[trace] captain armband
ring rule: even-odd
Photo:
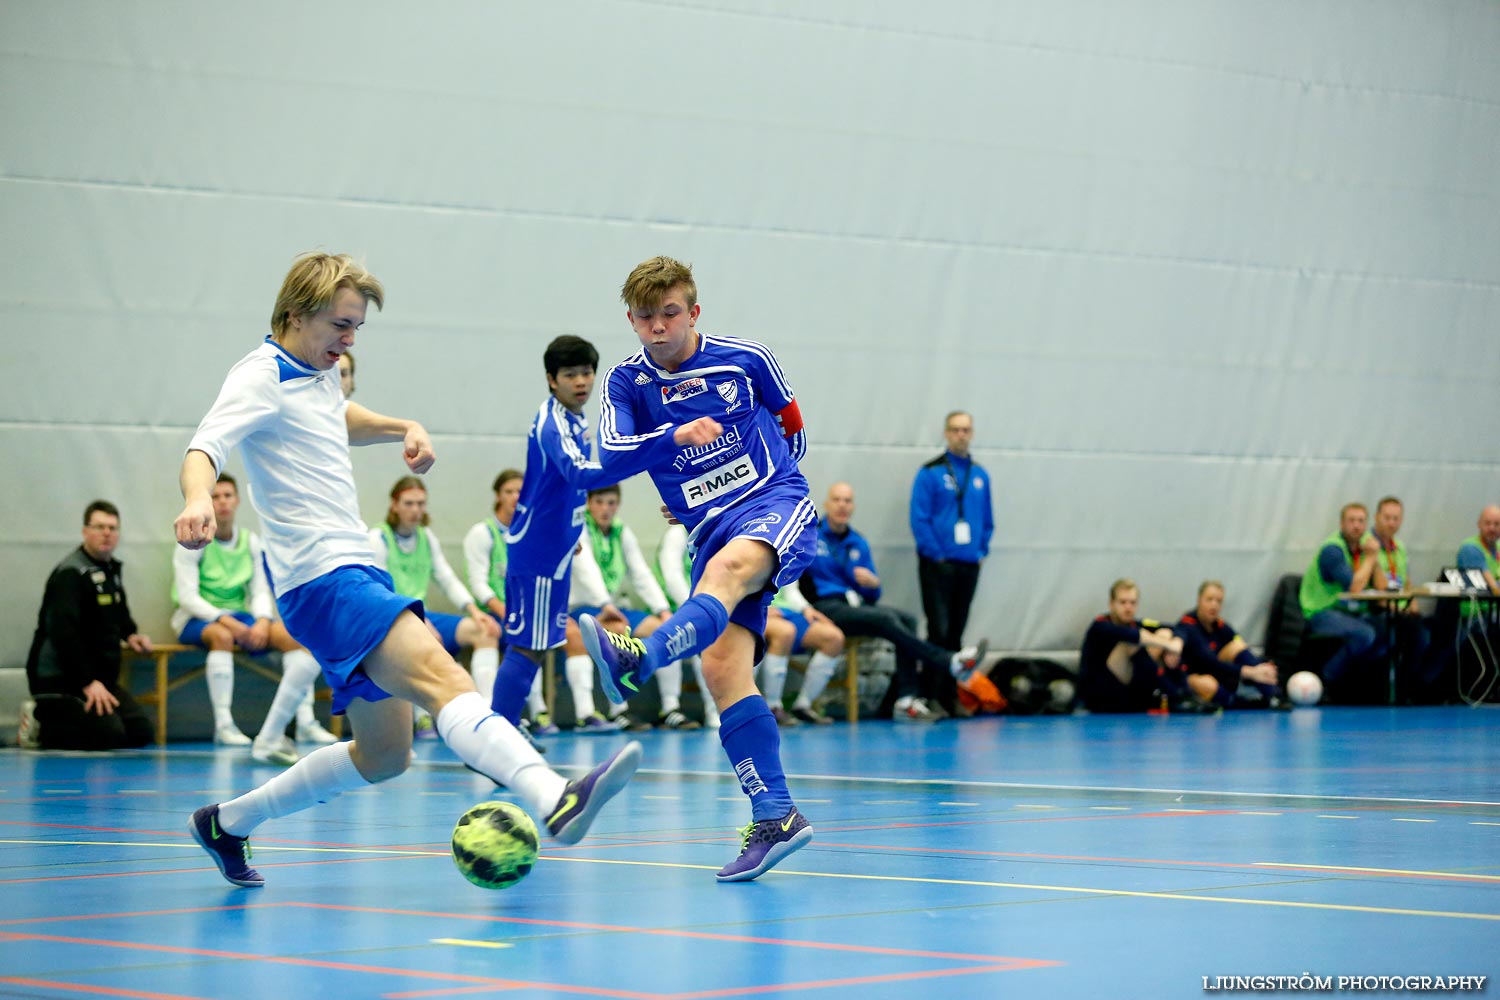
[[[785,407],[774,414],[784,438],[791,438],[803,430],[803,421],[797,401],[794,399]]]

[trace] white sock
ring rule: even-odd
[[[282,657],[282,677],[257,739],[269,740],[281,736],[286,725],[299,710],[299,705],[307,698],[310,712],[311,688],[320,670],[318,663],[306,650],[295,650],[284,653]]]
[[[767,703],[774,708],[781,706],[789,659],[787,655],[766,653],[762,662],[761,689]]]
[[[670,712],[680,710],[680,698],[682,686],[682,662],[677,660],[657,670],[654,675],[657,679],[661,705],[661,713],[664,715]]]
[[[319,748],[303,756],[293,765],[254,790],[220,805],[219,824],[224,831],[243,838],[266,820],[287,815],[330,800],[346,791],[371,785],[359,772],[350,757],[349,743],[342,742]]]
[[[233,662],[233,654],[229,651],[209,651],[206,658],[205,675],[216,728],[233,727],[234,722],[231,710],[234,683]]]
[[[486,702],[490,701],[498,671],[500,656],[498,648],[475,648],[472,653],[470,664],[473,682],[476,689]]]
[[[564,666],[566,677],[574,703],[575,719],[581,722],[595,712],[593,695],[595,667],[591,658],[586,655],[566,657]]]
[[[546,704],[543,692],[543,681],[542,670],[538,669],[527,697],[527,703],[533,719],[547,712]]]
[[[298,731],[301,732],[304,728],[315,724],[317,720],[314,709],[314,687],[316,680],[316,674],[309,684],[305,694],[295,709],[295,717]]]
[[[801,690],[795,702],[795,707],[811,709],[813,702],[822,694],[837,668],[840,659],[818,651],[810,658]]]
[[[520,796],[534,817],[544,817],[550,813],[563,793],[567,781],[547,767],[537,752],[507,719],[491,711],[489,704],[476,691],[457,696],[441,709],[437,717],[438,732],[444,741],[466,764]]]

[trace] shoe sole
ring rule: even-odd
[[[264,886],[264,880],[254,881],[236,879],[228,875],[221,857],[208,844],[204,839],[194,819],[190,817],[188,825],[189,830],[194,839],[210,857],[215,863],[224,879],[234,885],[247,888],[260,888]]]
[[[253,761],[264,764],[288,767],[296,763],[299,758],[296,756],[288,756],[276,754],[256,755],[253,751],[251,755]]]
[[[770,848],[760,864],[754,868],[728,876],[716,875],[718,882],[740,882],[753,880],[768,871],[784,859],[810,842],[813,836],[813,826],[806,826],[789,840],[774,845]]]
[[[640,743],[632,741],[616,754],[596,781],[581,812],[551,836],[554,840],[565,845],[576,844],[583,838],[603,805],[621,791],[634,775],[642,759],[642,747]]]
[[[601,686],[609,701],[622,705],[629,700],[621,691],[615,682],[606,663],[598,633],[601,628],[593,616],[585,614],[579,617],[581,637],[588,653],[594,663],[601,682]]]

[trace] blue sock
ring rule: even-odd
[[[753,818],[757,821],[784,817],[793,806],[779,755],[779,732],[776,722],[763,698],[752,694],[730,706],[721,713],[720,740],[743,790],[751,801]]]
[[[504,717],[514,725],[518,725],[534,679],[539,669],[537,664],[514,648],[509,648],[499,667],[492,694],[491,705],[492,711]]]
[[[694,655],[711,645],[728,628],[729,616],[724,606],[718,599],[706,594],[697,594],[689,598],[669,619],[644,641],[648,652],[637,682],[644,682],[658,667]]]

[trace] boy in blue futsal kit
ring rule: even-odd
[[[210,489],[230,450],[239,445],[263,531],[266,561],[286,629],[319,661],[334,692],[334,712],[346,712],[353,725],[354,740],[321,747],[249,794],[197,809],[189,823],[190,832],[232,884],[257,888],[265,881],[249,864],[248,834],[260,824],[405,772],[412,754],[412,702],[434,715],[440,735],[469,767],[514,791],[560,843],[581,840],[602,804],[624,787],[640,761],[640,744],[630,743],[582,778],[570,783],[550,769],[510,723],[494,714],[424,623],[422,601],[396,595],[389,575],[377,568],[357,505],[349,446],[401,441],[407,467],[424,473],[435,461],[430,440],[420,423],[386,417],[345,400],[333,371],[351,347],[371,301],[381,307],[384,289],[376,278],[346,255],[311,253],[298,258],[285,279],[272,314],[272,335],[231,369],[220,393],[189,444],[179,479],[186,504],[174,523],[178,544],[197,550],[213,540],[216,524]]]
[[[595,384],[598,353],[587,340],[566,334],[549,343],[543,358],[550,396],[539,408],[528,436],[527,457],[520,498],[505,538],[508,556],[505,580],[506,612],[503,640],[508,646],[493,689],[492,710],[516,724],[544,655],[566,641],[572,562],[587,515],[587,490],[612,485],[642,470],[653,460],[669,460],[680,448],[706,445],[720,429],[713,421],[679,421],[683,426],[662,426],[651,443],[604,464],[589,459],[588,423],[582,412]]]
[[[797,463],[807,447],[798,405],[774,356],[763,344],[702,334],[695,329],[700,310],[690,267],[668,257],[657,257],[636,266],[621,289],[627,315],[644,349],[610,369],[601,405],[600,456],[629,455],[655,446],[665,427],[690,418],[714,420],[724,432],[709,444],[679,449],[650,465],[650,473],[672,518],[689,528],[693,560],[693,595],[645,641],[607,631],[588,615],[579,619],[584,638],[610,700],[625,702],[658,667],[701,652],[703,674],[721,714],[720,740],[752,806],[753,821],[743,829],[742,852],[716,875],[720,881],[749,881],[810,841],[813,830],[792,801],[781,764],[776,720],[754,685],[753,668],[763,653],[767,608],[778,588],[798,578],[815,551],[817,512]]]

